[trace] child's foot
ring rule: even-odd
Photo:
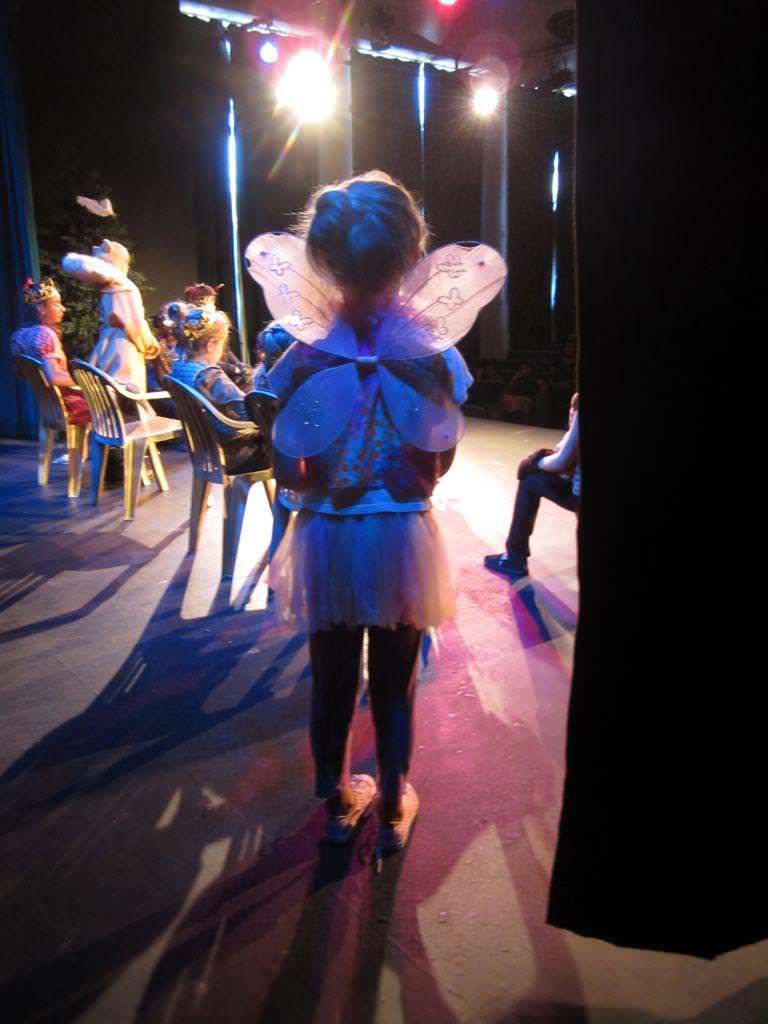
[[[378,833],[376,846],[378,858],[403,850],[407,844],[419,808],[419,801],[416,791],[410,783],[406,783],[401,799],[400,813],[394,818],[381,823]]]
[[[377,793],[376,784],[373,778],[367,775],[361,774],[352,776],[350,780],[350,787],[353,799],[351,806],[335,813],[330,812],[323,837],[323,842],[335,845],[343,845],[349,841],[357,828],[371,813]]]

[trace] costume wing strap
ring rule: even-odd
[[[316,341],[326,335],[334,317],[334,300],[336,293],[333,286],[322,280],[309,264],[304,240],[289,233],[269,233],[258,236],[250,242],[245,251],[245,259],[249,273],[263,289],[265,300],[274,319],[294,337],[306,342]]]

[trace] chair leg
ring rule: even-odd
[[[40,424],[39,433],[38,462],[38,484],[42,486],[47,485],[49,481],[50,469],[56,436],[56,431]]]
[[[160,491],[165,492],[169,491],[169,486],[164,468],[157,445],[153,440],[148,440],[148,452],[155,478],[156,485]]]
[[[146,446],[146,439],[132,441],[126,441],[124,448],[124,521],[134,520],[141,480],[142,465]]]
[[[90,440],[91,478],[91,488],[92,504],[97,505],[103,493],[106,469],[109,452],[109,448],[98,443],[92,434]]]
[[[292,512],[277,500],[273,500],[271,506],[273,518],[273,526],[271,539],[269,549],[269,560],[271,561],[285,533]]]
[[[208,498],[210,493],[211,483],[194,474],[193,478],[191,504],[190,520],[189,552],[193,554],[197,549],[202,525],[208,506]]]
[[[223,488],[223,537],[222,560],[222,579],[228,578],[233,575],[235,566],[240,537],[242,529],[249,490],[247,482],[233,478],[225,477]]]
[[[66,438],[68,458],[67,475],[67,492],[69,498],[79,498],[81,486],[83,438],[86,429],[83,425],[67,424],[66,431]]]

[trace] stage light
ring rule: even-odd
[[[269,64],[274,64],[279,58],[279,51],[275,43],[270,40],[266,40],[261,46],[259,50],[259,56],[262,62]]]
[[[490,116],[497,108],[499,103],[500,97],[499,91],[491,85],[481,85],[473,91],[473,108],[476,114],[483,117]]]
[[[441,6],[449,7],[454,6],[458,0],[438,0]]]
[[[328,63],[317,51],[304,50],[295,54],[288,63],[287,67],[276,88],[277,108],[291,110],[301,123],[318,123],[329,117],[335,107],[336,90]]]

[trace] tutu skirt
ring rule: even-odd
[[[344,516],[302,510],[292,519],[270,566],[270,587],[275,591],[280,617],[315,632],[335,624],[380,626],[390,628],[402,623],[421,629],[437,625],[454,614],[455,598],[452,576],[442,535],[431,512],[389,512]]]

